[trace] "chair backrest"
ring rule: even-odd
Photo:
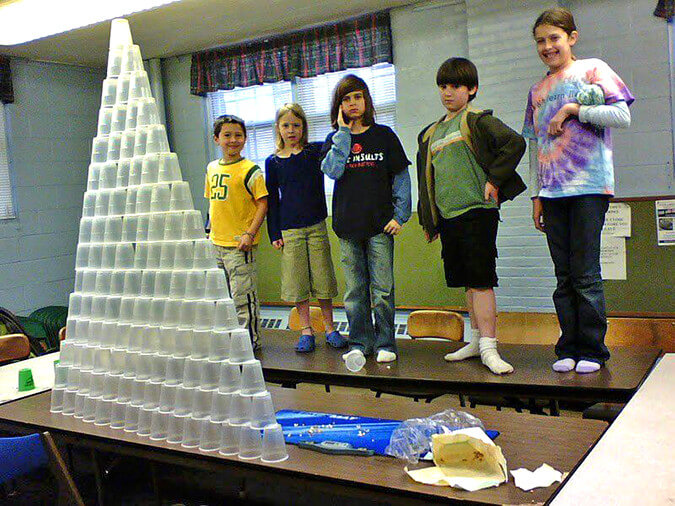
[[[320,308],[316,307],[310,307],[310,322],[313,332],[318,333],[325,331],[325,326]],[[302,329],[302,324],[300,321],[299,315],[296,307],[293,307],[290,313],[288,325],[289,329],[297,331]]]
[[[39,468],[46,466],[49,462],[47,453],[46,453],[41,434],[37,433],[26,436],[0,438],[0,483],[4,483],[8,481],[29,473]]]
[[[0,336],[0,363],[18,360],[22,360],[28,358],[30,354],[30,343],[28,337],[23,334],[10,334],[6,335]]]
[[[60,329],[58,334],[59,342],[65,340],[66,336],[66,328],[65,326]]]
[[[463,339],[464,327],[464,321],[462,316],[458,313],[449,311],[431,310],[419,310],[411,312],[408,318],[407,325],[408,334],[413,338],[442,338],[455,341],[460,341]]]

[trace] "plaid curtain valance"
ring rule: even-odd
[[[14,97],[11,76],[10,63],[9,58],[0,55],[0,101],[5,104],[14,102]]]
[[[191,75],[191,94],[202,96],[209,92],[293,79],[297,77],[311,77],[330,72],[373,65],[384,62],[393,62],[389,12],[379,12],[339,22],[278,36],[196,53],[192,54]]]

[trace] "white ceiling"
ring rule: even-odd
[[[178,55],[227,44],[286,32],[308,26],[330,22],[361,14],[412,3],[412,0],[331,0],[323,1],[301,0],[182,0],[182,1],[128,16],[134,42],[140,45],[144,59]],[[88,66],[106,66],[110,21],[101,23],[62,34],[14,46],[0,46],[0,54]],[[0,0],[1,5],[14,0]]]

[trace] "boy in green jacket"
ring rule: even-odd
[[[494,289],[497,285],[496,262],[497,253],[496,240],[499,217],[499,206],[502,201],[512,199],[525,190],[525,184],[516,172],[516,168],[525,151],[526,145],[522,137],[492,115],[492,111],[478,111],[470,108],[469,103],[476,95],[478,88],[478,73],[474,64],[465,58],[450,58],[440,66],[436,78],[441,100],[447,112],[440,120],[428,126],[419,134],[417,164],[419,190],[418,215],[428,243],[440,236],[446,281],[449,287],[464,287],[472,330],[471,341],[458,351],[445,356],[446,361],[456,361],[477,356],[495,374],[511,373],[514,367],[502,360],[497,351],[496,328],[496,303]]]

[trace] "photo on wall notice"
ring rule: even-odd
[[[655,211],[657,236],[658,246],[671,246],[675,245],[675,199],[670,199],[666,200],[659,200],[655,201]]]

